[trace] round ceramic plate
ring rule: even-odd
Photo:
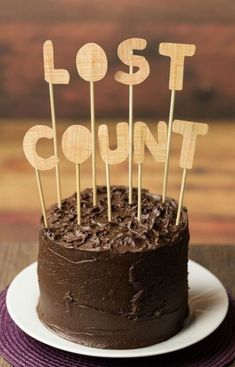
[[[39,341],[56,348],[66,351],[89,356],[120,358],[133,357],[140,357],[163,354],[181,349],[191,345],[199,341],[207,336],[217,328],[223,320],[228,310],[228,299],[226,291],[220,281],[211,273],[206,269],[193,261],[189,261],[189,299],[190,315],[186,321],[183,330],[175,336],[164,342],[147,347],[135,349],[121,350],[113,350],[93,348],[70,342],[55,334],[45,327],[40,321],[37,315],[36,308],[39,296],[39,291],[37,275],[37,263],[33,263],[18,274],[9,287],[7,295],[7,306],[9,314],[15,323],[26,333]]]

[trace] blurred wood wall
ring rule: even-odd
[[[116,51],[119,43],[128,37],[143,37],[148,41],[148,47],[142,54],[146,56],[151,66],[151,76],[142,84],[134,88],[134,108],[135,118],[146,117],[167,119],[170,96],[168,88],[169,59],[158,54],[159,42],[170,42],[195,43],[197,47],[196,55],[192,58],[187,58],[185,68],[184,90],[178,93],[176,101],[176,114],[178,118],[189,118],[212,119],[233,117],[235,113],[235,0],[180,0],[176,1],[172,0],[121,0],[117,1],[105,0],[44,0],[38,1],[14,0],[0,1],[0,117],[49,117],[48,87],[43,79],[42,46],[45,39],[51,39],[54,44],[56,66],[68,69],[72,79],[68,86],[59,86],[55,88],[57,116],[61,118],[81,118],[89,115],[88,84],[79,78],[76,70],[75,59],[77,51],[85,42],[96,42],[106,50],[110,69],[105,79],[96,85],[96,96],[97,114],[99,118],[126,117],[128,108],[127,87],[114,81],[114,73],[119,69],[128,70],[118,59]]]

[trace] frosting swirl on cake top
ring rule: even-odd
[[[128,188],[123,186],[111,186],[112,215],[112,221],[108,223],[107,214],[107,198],[105,185],[97,188],[97,206],[94,207],[92,201],[92,189],[85,189],[81,194],[81,225],[77,225],[76,202],[76,193],[70,197],[62,201],[61,210],[55,204],[47,211],[48,229],[45,228],[46,235],[52,240],[67,248],[78,248],[82,250],[93,251],[107,251],[109,250],[122,253],[129,252],[150,251],[160,246],[167,245],[171,246],[182,238],[188,221],[186,208],[182,208],[181,218],[179,226],[174,225],[177,211],[177,203],[174,199],[168,198],[163,204],[160,196],[151,195],[148,190],[142,190],[142,214],[140,223],[137,219],[137,189],[133,188],[133,204],[128,204]]]

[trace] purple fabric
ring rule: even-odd
[[[43,344],[33,339],[20,330],[11,319],[6,308],[6,290],[0,294],[0,353],[13,367],[76,367],[158,367],[219,367],[226,366],[235,359],[235,300],[230,298],[230,302],[229,311],[224,321],[215,332],[205,339],[192,346],[179,351],[160,356],[146,358],[132,359],[106,359],[82,356],[58,350]]]

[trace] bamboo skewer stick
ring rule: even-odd
[[[139,222],[141,219],[141,203],[142,181],[142,165],[144,161],[145,145],[149,150],[156,162],[165,162],[166,158],[166,153],[167,131],[167,124],[163,121],[158,122],[158,137],[157,141],[152,134],[148,127],[144,122],[139,121],[135,123],[134,130],[134,160],[136,164],[137,162],[138,168],[138,198],[137,217]]]
[[[104,124],[99,126],[98,133],[98,139],[101,157],[105,164],[106,176],[107,193],[108,215],[108,221],[112,220],[111,204],[110,183],[110,165],[117,164],[125,161],[128,155],[129,140],[128,133],[128,123],[122,122],[117,124],[116,130],[117,134],[117,148],[113,150],[109,148],[109,142],[108,127]]]
[[[46,229],[48,226],[46,215],[45,202],[43,191],[42,188],[41,179],[39,171],[35,168],[35,171],[37,183],[39,194],[41,206],[42,211],[43,215],[43,219],[45,227]]]
[[[54,133],[53,143],[54,149],[54,155],[57,159],[57,163],[55,167],[56,179],[56,187],[58,207],[61,208],[61,185],[59,163],[58,157],[57,142],[56,120],[55,115],[55,106],[54,99],[53,84],[68,84],[70,77],[68,71],[64,69],[54,69],[54,53],[52,41],[48,40],[44,42],[43,48],[44,68],[44,73],[45,79],[49,85],[49,90],[50,104],[51,114],[52,126]]]
[[[90,83],[90,113],[91,123],[92,143],[92,176],[93,196],[93,205],[96,206],[97,202],[97,198],[96,179],[96,151],[95,132],[95,107],[94,88],[94,83],[92,80]]]
[[[54,133],[53,146],[54,144],[54,154],[57,159],[58,159],[57,140],[56,122],[55,115],[54,95],[53,91],[53,87],[52,83],[49,83],[49,90],[50,102],[51,112],[52,126]],[[57,195],[58,207],[61,208],[61,185],[60,176],[59,163],[59,159],[58,162],[55,167],[56,175],[56,187]]]
[[[139,163],[138,166],[138,212],[137,216],[139,223],[141,220],[141,201],[142,185],[142,163]]]
[[[44,220],[44,224],[47,229],[47,222],[45,205],[45,201],[42,186],[41,179],[39,170],[47,170],[55,168],[59,160],[54,156],[47,158],[43,158],[38,155],[36,151],[36,147],[37,143],[41,138],[45,138],[49,139],[54,138],[54,133],[53,129],[47,126],[43,125],[36,125],[28,130],[24,137],[23,142],[23,149],[26,157],[30,164],[34,167],[35,171],[41,206]]]
[[[180,192],[178,205],[176,221],[176,225],[178,226],[180,221],[181,210],[183,202],[185,187],[186,181],[187,169],[183,169],[182,179],[181,183],[181,187]]]
[[[82,79],[87,80],[90,84],[90,118],[91,122],[92,142],[92,176],[93,198],[93,205],[95,206],[97,203],[97,193],[96,184],[97,186],[96,177],[96,144],[95,115],[95,102],[94,87],[94,83],[104,78],[106,74],[108,65],[106,55],[103,49],[98,45],[94,43],[88,43],[79,49],[76,58],[76,64],[78,73]]]
[[[76,164],[76,183],[77,201],[77,224],[80,225],[81,223],[81,202],[80,195],[81,191],[80,176],[80,164]]]
[[[171,57],[169,84],[171,94],[168,127],[168,131],[165,123],[161,121],[158,126],[159,140],[155,139],[146,125],[141,122],[137,122],[133,137],[133,85],[139,84],[146,79],[149,74],[149,66],[147,61],[143,56],[135,55],[132,50],[143,50],[146,46],[146,41],[138,38],[132,38],[121,43],[118,48],[118,54],[120,58],[129,68],[129,73],[117,72],[114,79],[129,86],[129,125],[120,122],[117,126],[117,149],[113,150],[109,148],[108,130],[106,124],[99,127],[99,141],[102,159],[105,163],[107,190],[108,222],[112,220],[110,177],[110,165],[120,163],[129,156],[128,163],[129,167],[128,178],[129,193],[128,200],[131,205],[133,198],[133,157],[138,166],[138,204],[137,219],[141,221],[141,209],[142,175],[144,156],[144,145],[146,145],[156,161],[165,163],[162,196],[162,201],[166,201],[168,182],[172,130],[183,135],[183,142],[181,150],[180,165],[183,169],[176,220],[176,225],[179,226],[186,184],[187,170],[192,168],[196,144],[197,135],[206,135],[208,128],[208,124],[195,123],[188,121],[174,120],[175,92],[183,89],[183,83],[184,61],[185,57],[195,55],[195,45],[162,43],[159,50],[160,54]],[[97,205],[96,176],[96,140],[95,105],[94,82],[102,79],[107,71],[107,58],[102,48],[94,43],[84,45],[78,52],[76,60],[78,73],[84,80],[89,81],[90,89],[90,110],[91,132],[85,127],[78,125],[74,125],[68,128],[63,136],[62,145],[66,157],[75,164],[76,174],[77,209],[77,224],[81,225],[81,188],[80,165],[92,154],[92,171],[93,205]],[[56,121],[53,84],[69,84],[69,74],[66,69],[54,69],[54,57],[52,41],[45,41],[43,49],[45,79],[49,85],[49,92],[51,113],[52,129],[43,125],[34,126],[25,134],[23,146],[26,157],[35,169],[36,178],[45,227],[47,228],[46,208],[40,173],[40,171],[55,168],[58,207],[61,208],[61,187],[57,143]],[[36,151],[36,143],[41,138],[53,138],[54,156],[47,158],[40,157]],[[133,74],[133,67],[137,67],[138,71]],[[134,155],[133,152],[133,139],[134,141]]]
[[[118,47],[118,55],[121,60],[124,64],[129,66],[129,73],[118,71],[115,75],[115,80],[121,83],[129,86],[129,147],[128,170],[128,182],[129,192],[128,199],[130,205],[132,202],[133,178],[133,86],[142,83],[148,76],[150,72],[149,65],[147,61],[143,56],[133,54],[133,50],[141,50],[145,49],[147,44],[146,40],[139,38],[130,38],[120,43]],[[133,67],[137,67],[139,69],[134,74],[133,72]]]
[[[132,202],[132,196],[133,176],[133,85],[130,84],[129,87],[129,154],[128,175],[129,195],[129,204],[133,203]],[[129,71],[130,75],[134,74],[133,73],[133,68],[134,67],[130,66]]]
[[[190,121],[174,120],[173,125],[173,132],[183,135],[183,141],[181,149],[180,162],[180,166],[183,170],[179,199],[177,214],[176,219],[176,225],[178,226],[180,222],[181,211],[183,203],[184,194],[186,181],[187,170],[192,169],[196,146],[197,135],[206,135],[208,131],[208,125],[204,123],[192,122]]]
[[[80,165],[84,162],[90,157],[92,149],[91,147],[92,143],[92,138],[90,130],[83,126],[79,125],[72,125],[66,129],[63,135],[62,140],[62,148],[63,152],[67,159],[75,164],[76,168],[76,181],[77,203],[77,224],[80,225],[81,223],[81,201],[80,197],[81,189]]]
[[[159,54],[170,57],[171,61],[170,65],[169,82],[169,88],[171,91],[171,96],[169,116],[168,127],[167,150],[164,171],[162,198],[163,203],[166,200],[168,184],[169,168],[170,152],[171,144],[172,124],[174,117],[175,92],[183,89],[184,63],[186,56],[193,56],[195,52],[195,45],[189,44],[165,43],[161,43],[159,47]]]
[[[169,115],[168,126],[167,145],[166,154],[166,158],[164,168],[163,188],[162,199],[163,202],[165,202],[167,192],[168,180],[169,169],[170,151],[171,144],[172,130],[173,118],[174,114],[175,96],[175,90],[172,90],[171,93],[170,110]]]
[[[112,218],[111,201],[110,183],[110,168],[107,160],[105,164],[106,170],[106,178],[107,192],[107,196],[108,212],[108,221],[111,222]]]

